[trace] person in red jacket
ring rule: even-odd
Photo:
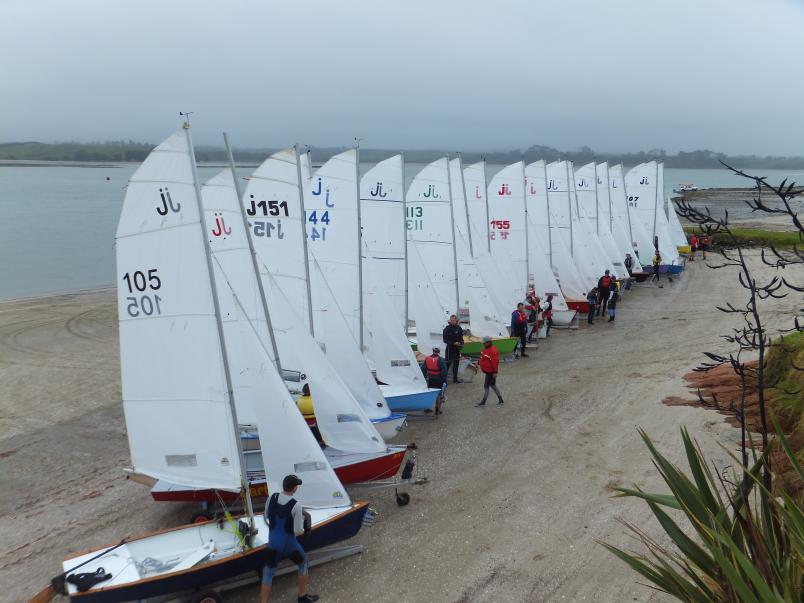
[[[499,351],[493,346],[491,337],[487,336],[483,338],[483,349],[480,356],[479,363],[479,368],[483,372],[485,377],[484,384],[484,395],[482,400],[475,405],[479,407],[485,405],[487,400],[490,387],[498,398],[498,406],[502,406],[504,402],[500,392],[496,385],[499,363]]]

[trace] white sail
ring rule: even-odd
[[[245,194],[245,204],[261,275],[266,289],[269,274],[287,297],[294,300],[295,311],[306,331],[312,334],[326,355],[326,359],[318,358],[319,362],[331,365],[317,370],[335,370],[369,418],[387,417],[390,412],[379,388],[339,307],[318,263],[310,252],[309,267],[305,265],[305,236],[315,225],[305,227],[299,187],[299,169],[296,163],[296,150],[292,148],[273,154],[262,163],[250,179]],[[305,365],[283,367],[304,372],[309,375],[313,369]],[[312,303],[308,305],[308,296]]]
[[[626,232],[636,255],[634,256],[640,266],[650,266],[654,248],[652,238],[647,232],[642,222],[635,215],[632,219],[622,165],[615,165],[610,168],[610,191],[612,202],[612,208],[615,218],[615,222],[619,222],[621,230]]]
[[[331,447],[346,452],[380,452],[386,448],[383,440],[369,420],[360,404],[354,397],[340,375],[332,366],[317,343],[313,340],[294,308],[293,302],[287,297],[270,274],[264,282],[266,297],[272,301],[270,306],[272,325],[279,349],[283,369],[299,371],[310,387],[318,428],[325,442]]]
[[[685,233],[682,227],[675,209],[672,199],[668,196],[666,200],[666,211],[670,229],[670,233],[673,243],[677,246],[685,246],[689,244]]]
[[[444,348],[442,336],[444,327],[447,323],[450,314],[455,313],[444,309],[440,303],[436,285],[430,280],[429,271],[425,265],[425,259],[418,246],[409,243],[408,250],[408,259],[410,279],[409,284],[409,304],[411,317],[415,323],[417,347],[419,351],[429,355],[433,347]]]
[[[129,180],[116,235],[117,281],[123,404],[134,471],[184,486],[238,491],[241,485],[239,454],[228,396],[221,349],[193,177],[193,157],[187,133],[182,128],[154,149]]]
[[[360,190],[364,266],[369,263],[375,264],[377,268],[373,272],[371,287],[384,295],[389,305],[385,313],[397,317],[401,331],[406,329],[405,252],[405,242],[406,232],[404,202],[403,163],[401,155],[395,155],[375,165],[362,176]],[[368,289],[366,279],[364,279],[364,291]]]
[[[315,172],[306,184],[304,192],[307,231],[309,248],[316,256],[338,304],[356,341],[362,342],[360,308],[361,303],[360,264],[361,245],[358,220],[357,151],[353,149],[334,156]]]
[[[630,241],[630,238],[623,226],[622,221],[615,217],[613,203],[608,162],[596,164],[596,184],[598,199],[598,208],[601,228],[606,227],[615,246],[619,257],[623,262],[628,253],[635,259],[635,253]]]
[[[390,392],[422,392],[428,390],[427,385],[405,332],[397,325],[387,318],[388,301],[383,292],[369,286],[364,295],[364,313],[366,321],[364,335],[365,353],[371,362],[379,380],[383,383],[391,386]],[[366,263],[364,267],[364,281],[369,284],[375,282],[374,273],[378,268],[378,264]]]
[[[304,503],[311,506],[328,506],[349,504],[349,499],[289,393],[275,366],[270,334],[252,258],[231,171],[227,168],[207,182],[202,191],[206,230],[209,241],[235,400],[240,423],[256,423],[260,438],[262,455],[270,491],[279,491],[283,477],[291,473],[297,474],[305,482],[301,493]]]
[[[487,208],[485,161],[464,167],[464,186],[466,193],[472,237],[472,250],[477,265],[480,269],[487,286],[487,290],[494,304],[498,315],[502,317],[509,315],[521,299],[520,288],[517,284],[510,265],[506,262],[500,262],[491,255],[490,223]]]
[[[367,171],[361,179],[361,211],[363,252],[364,354],[380,381],[393,387],[395,391],[425,391],[427,386],[407,338],[407,292],[405,288],[405,254],[407,226],[404,209],[403,162],[400,154],[379,163]]]
[[[458,258],[458,275],[459,293],[462,307],[468,307],[470,330],[471,334],[476,336],[507,337],[508,333],[505,322],[499,314],[493,298],[488,289],[486,282],[486,270],[483,262],[478,263],[473,254],[473,249],[477,236],[473,234],[468,221],[468,210],[464,196],[464,185],[461,169],[461,160],[457,158],[449,161],[449,169],[452,186],[452,200],[456,249]]]
[[[489,204],[489,222],[491,229],[491,253],[498,263],[509,265],[514,279],[512,286],[514,293],[511,300],[512,308],[525,297],[529,284],[528,272],[527,231],[525,216],[524,167],[521,161],[505,167],[492,178],[487,189]]]
[[[584,265],[591,275],[595,275],[595,285],[606,269],[613,271],[613,267],[595,232],[594,226],[586,216],[578,201],[578,194],[574,174],[574,164],[570,162],[564,162],[568,171],[569,187],[569,194],[573,210],[572,214],[574,233],[580,233],[580,237],[574,237],[575,250],[581,253],[584,260]]]
[[[556,246],[563,244],[568,251],[575,267],[583,280],[584,291],[587,291],[597,284],[599,270],[596,262],[581,230],[567,162],[551,162],[547,165],[548,197],[551,215],[551,227],[554,250],[553,257],[555,262],[557,257],[561,257],[561,250],[556,250]],[[563,286],[564,279],[560,279]]]
[[[428,164],[415,176],[407,191],[409,253],[411,248],[415,248],[423,262],[422,266],[424,271],[408,269],[410,280],[426,278],[437,298],[444,326],[451,314],[458,314],[458,301],[457,278],[455,270],[454,243],[451,212],[450,185],[446,157]],[[417,331],[420,316],[416,313]]]
[[[658,168],[658,183],[657,188],[660,202],[663,205],[664,213],[662,217],[664,221],[666,230],[671,244],[677,247],[689,245],[686,236],[675,212],[675,208],[669,196],[665,193],[664,176],[664,163],[659,163]]]
[[[632,224],[636,220],[644,227],[645,231],[651,238],[651,243],[657,238],[663,264],[672,264],[678,260],[678,253],[671,241],[666,226],[666,220],[662,206],[663,201],[658,194],[658,167],[657,162],[651,161],[632,168],[625,177],[625,185]],[[643,262],[647,258],[641,257]],[[651,245],[651,254],[654,249]]]
[[[547,197],[547,184],[545,176],[545,161],[538,161],[525,166],[527,214],[528,218],[530,257],[530,264],[533,275],[533,283],[536,294],[544,301],[549,294],[553,296],[553,308],[558,311],[568,310],[565,298],[557,279],[559,272],[551,261],[551,242],[549,212]],[[584,291],[581,279],[571,261],[565,262],[566,280],[566,288],[581,300]]]
[[[579,210],[579,217],[592,237],[591,242],[599,255],[607,260],[606,266],[616,278],[628,278],[628,273],[623,264],[624,256],[620,254],[609,229],[606,218],[606,214],[600,211],[598,192],[596,163],[589,163],[578,168],[574,174],[577,199]]]

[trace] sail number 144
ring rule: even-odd
[[[128,315],[134,318],[161,314],[161,297],[154,292],[160,289],[162,283],[156,268],[143,271],[137,271],[125,274],[122,279],[127,287],[129,293],[134,294],[126,297],[127,304],[126,309]]]

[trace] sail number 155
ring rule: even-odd
[[[125,283],[129,293],[134,294],[126,297],[127,304],[126,309],[128,315],[134,318],[144,316],[161,315],[161,297],[154,292],[161,288],[162,283],[157,269],[149,269],[145,271],[137,271],[125,274],[122,279]]]

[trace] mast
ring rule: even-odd
[[[238,460],[240,464],[241,486],[245,492],[246,507],[250,525],[253,529],[254,512],[247,479],[246,468],[240,436],[238,419],[234,401],[234,394],[226,346],[221,318],[221,313],[213,270],[210,248],[205,226],[203,204],[189,122],[189,117],[183,124],[189,149],[191,154],[191,168],[198,212],[199,212],[199,228],[204,247],[209,280],[216,320],[216,324],[223,364],[229,407],[238,454]]]
[[[599,225],[599,200],[597,188],[597,165],[595,161],[593,161],[593,180],[595,195],[595,208],[596,212],[595,216],[596,224],[596,234],[599,235],[600,234]]]
[[[458,152],[457,156],[459,164],[459,169],[461,180],[461,185],[463,194],[465,214],[466,214],[467,232],[468,243],[471,257],[474,258],[471,221],[468,203],[468,197],[466,191],[463,169],[462,155]]]
[[[608,197],[609,213],[609,231],[613,234],[614,230],[613,225],[614,221],[612,209],[612,196],[610,186],[609,170],[608,161],[604,163],[606,171],[606,184]]]
[[[262,280],[260,274],[256,251],[253,244],[252,233],[247,220],[243,196],[236,170],[232,152],[227,133],[224,131],[223,135],[225,146],[237,196],[243,228],[246,233],[247,237],[252,265],[258,286],[258,290],[274,356],[276,369],[281,376],[282,372],[279,353],[274,334],[269,310]]]
[[[359,139],[355,137],[355,179],[356,191],[357,213],[357,241],[358,283],[358,287],[359,307],[358,311],[359,333],[359,344],[361,353],[365,352],[364,343],[364,332],[363,285],[362,254],[362,220],[360,194]]]
[[[304,197],[304,185],[301,171],[300,156],[297,143],[293,145],[296,165],[300,207],[300,216],[303,222],[302,233],[303,255],[306,285],[308,316],[309,329],[311,337],[315,336],[315,332],[312,304],[311,281],[310,276],[308,243],[306,233],[306,227],[307,221]],[[309,160],[309,149],[308,152],[308,165],[312,166]]]
[[[528,294],[530,282],[530,263],[529,228],[527,198],[527,178],[525,174],[525,161],[523,156],[521,160],[522,168],[523,199],[524,211],[525,243],[526,277],[526,285],[525,289],[526,295]]]
[[[628,221],[630,243],[633,249],[634,243],[632,227],[630,212],[630,206],[625,176],[623,172],[623,167],[620,163],[620,171],[622,176],[622,180],[623,192],[626,198],[626,213]]]
[[[553,256],[552,239],[551,214],[549,197],[547,173],[546,167],[547,165],[547,160],[542,160],[543,166],[545,188],[544,188],[547,205],[547,219],[548,233],[549,255],[551,272],[553,269]]]
[[[659,195],[658,186],[659,181],[658,176],[658,168],[660,162],[656,161],[656,167],[654,185],[655,192],[654,197],[654,201],[653,232],[654,245],[656,245],[656,225],[657,217],[658,195]]]
[[[445,156],[447,177],[448,181],[449,204],[450,210],[451,230],[453,239],[452,243],[453,261],[455,280],[456,310],[456,316],[460,316],[460,295],[458,271],[457,250],[456,232],[452,193],[452,189],[451,176],[449,166],[450,161],[448,155]]]
[[[571,255],[575,258],[574,239],[574,232],[572,217],[572,208],[570,188],[569,161],[564,161],[566,166],[565,173],[566,171],[567,192],[568,214],[569,223],[570,227],[570,247]]]
[[[491,255],[491,243],[490,220],[489,205],[488,182],[486,166],[486,160],[484,156],[483,161],[484,190],[484,193],[486,216],[487,244],[487,249],[489,254]]]
[[[408,253],[407,238],[407,209],[405,189],[405,161],[404,152],[400,152],[401,164],[401,183],[402,217],[403,239],[404,245],[403,249],[404,271],[404,329],[404,333],[407,334],[409,319],[409,301],[408,297],[409,281]]]

